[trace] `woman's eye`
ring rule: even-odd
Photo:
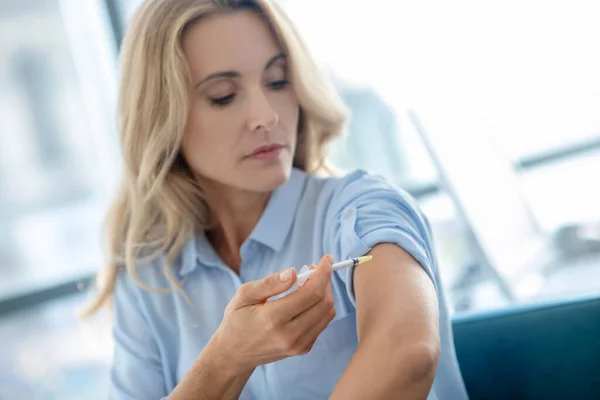
[[[280,81],[275,81],[268,84],[268,86],[272,89],[276,90],[280,90],[286,87],[289,83],[287,80],[278,80]]]
[[[229,104],[234,99],[235,95],[235,93],[231,93],[231,94],[221,97],[216,98],[212,98],[210,99],[210,103],[215,106],[223,106]]]

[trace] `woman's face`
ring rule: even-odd
[[[296,145],[299,110],[299,105],[293,89],[288,82],[286,58],[267,24],[257,15],[249,11],[240,11],[229,14],[222,14],[201,21],[187,30],[183,38],[183,49],[191,74],[190,89],[190,109],[182,147],[182,151],[188,163],[198,178],[230,187],[259,192],[270,191],[287,180],[290,174]]]

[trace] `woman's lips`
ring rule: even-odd
[[[262,146],[253,151],[247,158],[253,159],[259,161],[271,161],[277,158],[282,151],[285,147],[282,145],[275,144],[271,145]]]

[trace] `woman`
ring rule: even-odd
[[[455,357],[450,327],[426,220],[409,197],[381,180],[359,171],[342,178],[316,176],[324,168],[325,145],[343,129],[344,113],[318,72],[289,21],[276,5],[266,0],[148,0],[138,10],[123,42],[120,96],[120,118],[125,171],[121,191],[109,218],[110,260],[94,310],[113,298],[115,352],[111,375],[111,396],[116,399],[321,399],[462,399],[466,396]],[[331,262],[371,254],[374,260],[353,269],[331,272]],[[297,287],[294,268],[320,259],[315,273],[303,287]]]

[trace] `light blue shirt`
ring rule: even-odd
[[[175,278],[184,279],[183,288],[194,306],[193,310],[179,292],[157,293],[144,290],[124,273],[119,278],[114,295],[115,314],[114,327],[115,351],[111,374],[111,399],[158,400],[168,395],[188,371],[221,322],[225,308],[239,287],[245,282],[256,280],[291,266],[298,268],[305,264],[316,263],[324,254],[331,253],[336,261],[364,255],[376,244],[386,242],[396,243],[412,255],[423,267],[434,283],[439,297],[441,352],[437,373],[429,399],[463,400],[467,397],[456,359],[450,322],[433,252],[429,225],[411,197],[377,177],[358,171],[342,178],[320,178],[294,169],[289,180],[274,191],[264,212],[251,235],[241,247],[242,262],[239,276],[225,265],[202,234],[190,236],[174,266]],[[342,269],[333,273],[332,286],[337,316],[321,334],[310,352],[303,356],[292,357],[256,368],[239,398],[243,400],[299,399],[327,399],[357,348],[356,311],[351,269]],[[153,288],[169,288],[160,260],[136,268],[140,279]]]

